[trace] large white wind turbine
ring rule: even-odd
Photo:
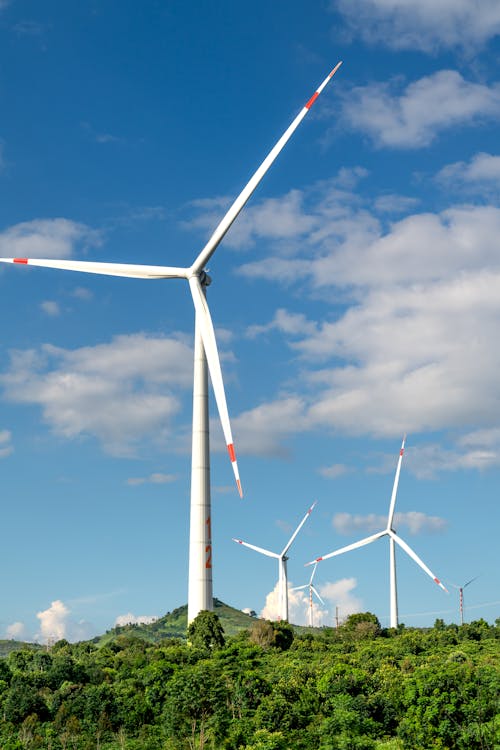
[[[398,461],[391,498],[386,528],[381,531],[354,543],[317,558],[305,565],[310,565],[332,557],[337,556],[349,551],[369,544],[384,536],[389,536],[390,556],[390,627],[396,628],[398,624],[398,614],[396,570],[395,542],[418,564],[427,575],[446,592],[448,591],[442,583],[403,539],[398,535],[393,527],[396,497],[405,443],[405,438],[403,438]]]
[[[464,589],[476,580],[480,576],[476,576],[461,586],[452,583],[451,585],[459,591],[459,602],[460,620],[460,624],[463,625],[464,623],[464,597],[463,593]]]
[[[324,606],[324,601],[316,589],[313,584],[313,579],[316,572],[317,566],[318,563],[315,563],[310,577],[309,583],[299,586],[291,588],[291,591],[296,591],[301,590],[307,588],[309,589],[309,623],[310,627],[313,627],[313,593]]]
[[[188,281],[195,309],[195,327],[191,492],[189,561],[188,614],[189,623],[202,610],[213,610],[209,438],[208,405],[208,371],[211,380],[228,451],[240,496],[242,492],[227,407],[224,387],[214,330],[206,298],[206,290],[211,281],[205,270],[209,260],[263,177],[340,66],[339,62],[308,101],[272,149],[228,210],[191,266],[187,267],[178,267],[32,258],[0,258],[0,262],[45,267],[106,275],[146,279],[183,279]]]
[[[300,530],[316,505],[315,501],[305,515],[283,549],[281,553],[276,553],[251,544],[240,539],[232,538],[235,542],[267,556],[274,558],[278,560],[278,571],[280,619],[284,621],[288,621],[288,591],[287,564],[288,558],[287,554],[292,544]]]

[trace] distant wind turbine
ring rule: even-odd
[[[0,258],[0,262],[43,267],[114,276],[145,279],[183,279],[188,281],[195,310],[192,449],[188,605],[188,622],[192,621],[201,610],[213,610],[210,476],[208,401],[208,371],[212,383],[220,419],[239,494],[243,496],[230,424],[219,357],[213,325],[206,299],[206,291],[211,281],[206,270],[206,266],[216,249],[270,167],[309,111],[316,100],[340,66],[339,62],[307,102],[277,142],[228,210],[191,266],[178,267],[32,258]]]
[[[314,586],[312,582],[317,568],[317,563],[315,563],[310,577],[309,583],[299,586],[291,588],[291,591],[296,591],[306,589],[304,588],[309,588],[309,623],[310,627],[313,627],[313,593],[323,605],[325,604],[323,600]]]
[[[476,576],[470,580],[466,583],[461,586],[454,584],[450,584],[459,591],[459,602],[460,620],[460,624],[463,625],[464,623],[464,601],[463,590],[477,579],[480,576]]]
[[[310,565],[361,547],[371,543],[385,536],[389,536],[390,560],[390,627],[394,628],[398,627],[398,615],[395,542],[411,557],[432,580],[448,593],[446,588],[404,540],[398,535],[393,527],[396,498],[405,443],[405,438],[403,438],[398,461],[391,498],[386,528],[379,532],[354,543],[317,558],[305,565]]]
[[[281,553],[273,552],[251,544],[239,539],[233,538],[234,542],[267,556],[278,560],[279,603],[280,617],[281,620],[288,621],[288,587],[287,570],[288,552],[297,535],[311,513],[317,503],[315,501],[305,515],[283,549]]]

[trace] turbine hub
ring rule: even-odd
[[[211,283],[212,279],[211,278],[206,271],[202,270],[199,275],[199,277],[200,283],[202,287],[208,287]]]

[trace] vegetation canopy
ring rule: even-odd
[[[185,639],[146,637],[138,627],[115,630],[96,643],[59,641],[50,649],[17,644],[0,659],[0,747],[4,750],[44,749],[59,750],[289,750],[499,750],[500,619],[493,626],[481,620],[461,626],[447,625],[438,620],[432,629],[383,629],[372,613],[353,614],[341,628],[295,629],[288,625],[249,618],[250,627],[227,637],[216,613],[203,611],[189,627],[189,644]]]

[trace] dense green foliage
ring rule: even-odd
[[[499,702],[500,690],[500,621],[493,627],[482,620],[459,627],[439,622],[430,630],[383,630],[373,615],[352,616],[340,629],[318,629],[314,633],[296,634],[288,624],[255,620],[250,630],[225,638],[215,615],[202,612],[191,631],[191,645],[173,638],[152,644],[132,633],[122,633],[102,644],[57,642],[49,651],[25,648],[13,651],[0,661],[0,747],[4,750],[43,748],[54,750],[213,750],[447,750],[498,750],[500,746]]]

